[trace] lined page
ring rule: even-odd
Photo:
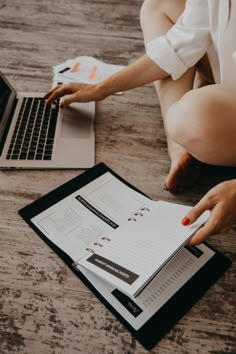
[[[187,241],[193,234],[206,220],[208,213],[203,214],[193,225],[187,226],[182,226],[181,221],[185,214],[189,211],[190,207],[162,201],[152,203],[151,209],[137,213],[130,221],[113,232],[110,241],[103,241],[89,245],[96,253],[82,259],[78,263],[100,276],[129,295],[134,296],[149,280],[152,276],[158,272],[161,268]]]

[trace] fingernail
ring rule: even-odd
[[[190,223],[190,221],[188,217],[184,217],[182,221],[182,223],[185,227],[186,226]]]

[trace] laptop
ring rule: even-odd
[[[93,166],[95,162],[95,134],[94,130],[95,110],[95,102],[83,103],[72,103],[69,108],[63,109],[59,109],[59,101],[54,102],[51,106],[46,106],[46,102],[43,97],[44,93],[17,93],[7,80],[4,75],[0,72],[0,168],[49,169],[85,169]]]

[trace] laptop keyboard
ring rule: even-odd
[[[53,146],[56,126],[59,108],[59,101],[57,101],[50,106],[46,106],[45,98],[31,97],[24,97],[17,121],[7,155],[6,159],[23,160],[51,160],[52,158]]]

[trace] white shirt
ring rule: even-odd
[[[171,75],[173,79],[177,79],[183,75],[187,69],[191,67],[197,63],[205,53],[207,53],[214,77],[216,83],[224,83],[231,84],[236,86],[236,0],[187,0],[184,11],[174,26],[168,31],[166,35],[154,39],[147,44],[147,55],[165,71]]]

